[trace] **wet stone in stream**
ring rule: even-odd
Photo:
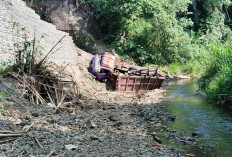
[[[175,120],[177,118],[176,117],[165,111],[165,107],[161,105],[157,104],[156,105],[153,104],[149,105],[141,105],[137,106],[135,111],[138,118],[141,121],[148,123],[149,136],[150,134],[156,142],[161,143],[163,139],[170,140],[172,140],[178,143],[185,145],[196,145],[197,143],[197,139],[195,138],[198,134],[194,132],[192,135],[186,135],[188,134],[184,132],[183,131],[181,135],[176,135],[176,131],[174,130],[169,130],[166,125],[165,127],[162,123],[165,122],[171,122]],[[161,152],[160,156],[162,154]],[[156,131],[158,132],[153,132]]]

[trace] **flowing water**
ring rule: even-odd
[[[178,81],[174,82],[164,83],[164,87],[165,86],[169,88],[165,99],[164,99],[162,104],[166,105],[167,110],[173,115],[175,115],[177,119],[173,122],[168,123],[167,127],[172,130],[177,130],[176,134],[182,134],[184,131],[187,135],[191,136],[193,131],[199,134],[197,137],[199,141],[196,145],[186,145],[173,141],[172,142],[169,140],[165,141],[165,144],[170,144],[184,151],[184,153],[191,153],[199,157],[232,157],[232,114],[228,113],[224,110],[219,108],[212,104],[207,103],[203,97],[196,95],[196,91],[198,88],[196,81],[184,80],[186,81]]]

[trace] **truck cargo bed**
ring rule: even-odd
[[[143,93],[149,90],[154,90],[152,89],[160,88],[162,84],[165,79],[164,77],[144,76],[136,76],[122,75],[112,74],[111,78],[111,82],[112,80],[114,84],[115,82],[115,89],[116,91],[129,92],[136,92]]]

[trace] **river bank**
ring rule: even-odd
[[[123,93],[111,92],[103,92],[95,94],[92,98],[83,96],[79,105],[74,108],[69,108],[58,113],[54,114],[55,109],[47,106],[43,106],[29,103],[22,106],[20,103],[8,101],[11,96],[5,95],[6,99],[1,100],[1,105],[4,105],[5,114],[1,114],[0,126],[1,131],[20,131],[34,123],[29,132],[21,137],[15,138],[1,138],[0,153],[1,156],[45,156],[50,153],[53,156],[137,156],[182,156],[176,148],[162,145],[161,142],[154,132],[148,131],[148,128],[167,129],[162,123],[176,119],[164,110],[164,106],[159,104],[165,91],[156,89],[143,95],[131,95]],[[14,95],[15,99],[19,96]]]

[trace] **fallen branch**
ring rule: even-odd
[[[56,108],[55,112],[56,114],[59,108],[60,108],[63,103],[64,99],[66,98],[67,94],[64,94],[61,99]],[[73,85],[71,85],[69,89],[69,92],[73,87]]]
[[[44,61],[53,50],[63,39],[66,35],[64,35],[52,48],[42,60],[38,63],[37,68],[41,66],[42,65]]]
[[[33,127],[35,123],[33,122],[25,131],[26,133]]]
[[[5,139],[0,141],[0,144],[6,143],[17,139],[17,137],[10,137],[12,138]]]
[[[55,113],[57,113],[58,109],[62,106],[63,102],[67,95],[68,94],[64,94],[61,99],[56,108]]]
[[[37,143],[41,149],[45,149],[44,148],[36,137],[33,137],[33,138]]]
[[[0,134],[0,137],[18,137],[23,136],[23,133],[12,133],[8,134]]]
[[[4,131],[0,131],[0,133],[13,133],[13,131],[9,131],[8,130]]]
[[[22,136],[28,132],[32,127],[35,123],[33,122],[25,131],[19,132],[5,131],[0,131],[1,132],[0,137],[18,137]]]

